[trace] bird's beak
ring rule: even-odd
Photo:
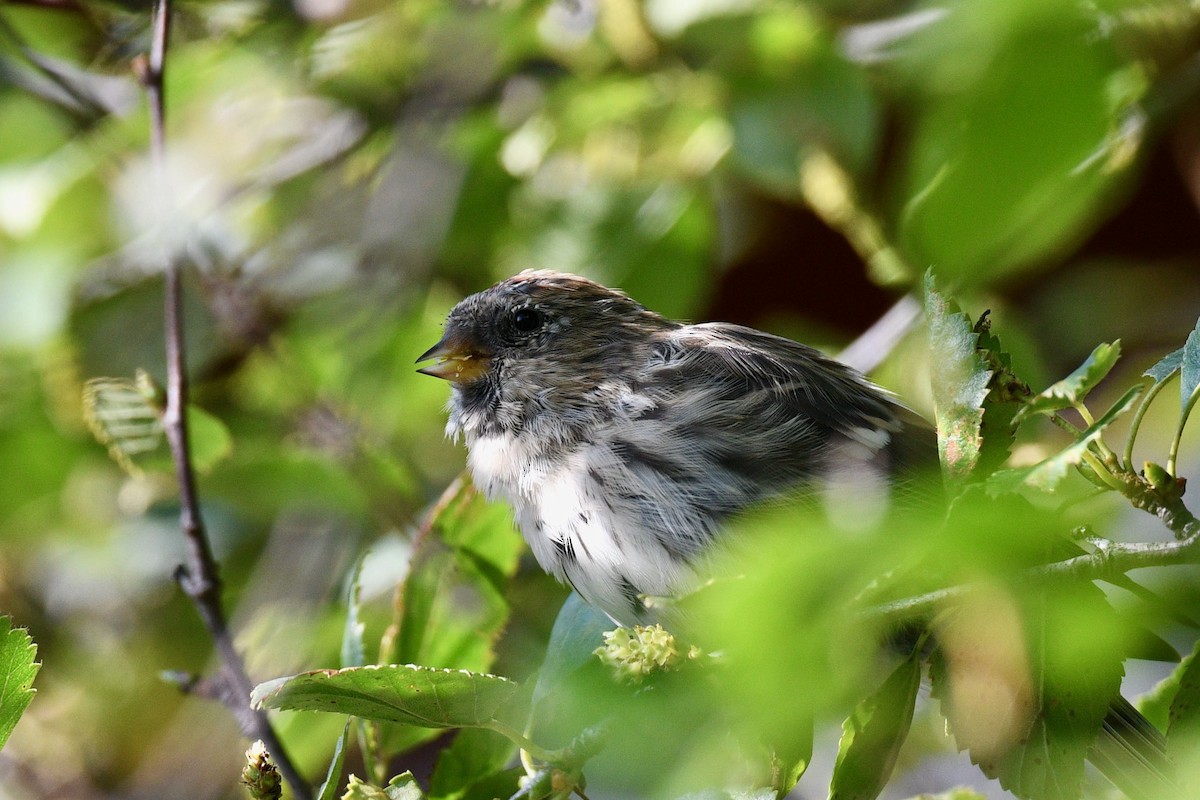
[[[456,383],[464,383],[472,381],[484,375],[489,368],[491,355],[468,335],[452,330],[448,330],[440,341],[420,356],[416,361],[418,363],[432,359],[439,359],[436,364],[418,369],[420,373],[444,379]]]

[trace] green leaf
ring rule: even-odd
[[[1022,486],[1029,486],[1047,492],[1054,491],[1068,473],[1071,466],[1079,464],[1091,444],[1100,438],[1104,431],[1116,418],[1130,409],[1144,388],[1138,385],[1131,388],[1101,417],[1091,426],[1081,433],[1076,441],[1061,451],[1039,463],[1029,467],[998,471],[988,478],[985,484],[988,493],[994,496],[1014,492]]]
[[[566,683],[570,675],[583,666],[595,662],[594,650],[603,643],[603,634],[616,626],[607,616],[587,604],[577,593],[572,592],[562,606],[553,626],[543,663],[533,693],[533,704],[535,709],[540,702]]]
[[[966,787],[958,787],[945,792],[934,794],[924,794],[913,796],[907,800],[988,800],[987,796]]]
[[[360,621],[361,597],[361,573],[367,556],[363,555],[358,558],[349,575],[346,602],[347,606],[340,652],[341,668],[358,667],[366,664],[364,636],[365,624]],[[379,752],[379,735],[368,720],[347,720],[347,726],[337,744],[337,751],[326,782],[334,782],[329,791],[334,791],[342,768],[339,758],[344,761],[342,753],[352,724],[356,724],[364,761],[368,766],[368,770],[383,757]]]
[[[519,685],[499,676],[410,665],[390,665],[314,671],[268,681],[257,686],[251,695],[254,707],[341,713],[381,722],[394,722],[426,728],[447,728],[481,726],[492,720],[500,708],[516,694]]]
[[[318,789],[316,795],[316,800],[335,800],[346,756],[346,749],[354,720],[348,718],[336,742],[332,759],[324,781]]]
[[[508,576],[515,572],[520,555],[524,550],[524,541],[513,522],[510,508],[504,503],[490,502],[467,479],[448,504],[437,514],[434,524],[436,535],[450,546],[466,550],[490,570]]]
[[[966,599],[958,618],[950,618],[939,633],[939,654],[930,670],[934,696],[940,701],[959,748],[967,750],[973,762],[1017,796],[1039,800],[1078,800],[1086,761],[1121,685],[1124,642],[1114,613],[1101,590],[1092,584],[1060,584],[1035,588],[1021,584],[1005,592],[980,593],[973,604]]]
[[[425,796],[410,771],[406,772],[391,779],[386,788],[380,788],[364,782],[356,776],[352,775],[349,780],[346,791],[340,800],[422,800]]]
[[[921,674],[920,662],[915,654],[903,661],[873,694],[861,702],[843,724],[843,731],[833,772],[829,800],[874,800],[886,785],[911,725]]]
[[[1139,711],[1160,731],[1166,731],[1170,723],[1170,709],[1178,693],[1184,675],[1197,669],[1192,666],[1200,652],[1200,641],[1198,641],[1190,654],[1183,659],[1168,676],[1159,681],[1153,688],[1141,696],[1136,704]]]
[[[83,394],[83,412],[85,421],[97,440],[108,449],[110,455],[128,474],[139,475],[142,469],[135,463],[134,458],[158,449],[163,440],[163,433],[159,411],[134,380],[126,378],[94,378],[85,383]]]
[[[988,382],[989,391],[983,402],[983,418],[981,424],[982,443],[976,469],[976,475],[987,476],[997,469],[1008,459],[1015,437],[1017,416],[1031,391],[1027,384],[1012,371],[1011,356],[1003,347],[998,337],[992,333],[990,316],[986,311],[975,324],[974,329],[978,337],[976,347],[992,374]]]
[[[1184,349],[1182,347],[1164,357],[1158,362],[1146,370],[1143,374],[1154,379],[1155,385],[1164,382],[1180,371],[1183,361]]]
[[[454,490],[416,541],[409,571],[402,589],[397,622],[399,631],[394,652],[386,655],[386,660],[476,671],[489,670],[493,659],[493,644],[507,622],[510,610],[504,592],[525,544],[511,522],[511,512],[501,504],[489,502],[465,480]]]
[[[425,796],[411,772],[406,772],[392,778],[386,788],[386,795],[389,800],[421,800]]]
[[[808,769],[812,759],[814,742],[810,727],[806,736],[796,736],[784,745],[777,741],[772,743],[773,787],[776,797],[784,797],[788,795]]]
[[[502,504],[489,502],[464,478],[449,488],[418,535],[393,622],[398,631],[392,651],[381,653],[381,661],[411,663],[478,672],[488,672],[494,660],[494,644],[507,623],[511,610],[506,597],[507,582],[515,570],[525,542],[513,526],[509,509]],[[382,731],[381,748],[388,753],[402,752],[428,738],[428,731],[389,728]]]
[[[992,371],[977,350],[978,334],[967,317],[952,300],[937,290],[930,272],[925,281],[925,305],[933,366],[932,385],[938,436],[939,455],[946,474],[954,482],[961,483],[972,473],[979,461],[982,447],[983,403],[988,394]]]
[[[21,628],[11,628],[11,618],[4,616],[0,618],[0,675],[6,676],[0,686],[0,748],[7,741],[18,721],[32,700],[36,690],[31,688],[41,665],[36,660],[37,648],[26,630]]]
[[[347,591],[347,608],[340,653],[340,659],[342,668],[362,666],[366,663],[364,636],[365,624],[360,621],[361,595],[361,575],[365,557],[360,557],[350,572]]]
[[[821,20],[801,6],[765,10],[756,16],[709,26],[710,46],[722,49],[738,69],[729,79],[729,119],[733,133],[733,160],[753,181],[773,192],[795,199],[801,190],[800,163],[813,151],[828,152],[841,167],[857,176],[866,173],[874,159],[880,127],[879,105],[863,70],[847,61],[835,38]]]
[[[442,750],[431,776],[429,793],[432,798],[446,798],[455,797],[473,786],[489,781],[498,773],[502,773],[515,754],[517,748],[510,740],[491,731],[477,728],[467,728],[458,732],[449,746]]]
[[[204,497],[210,500],[217,499],[228,504],[245,518],[267,522],[276,519],[280,509],[294,507],[297,503],[356,515],[365,514],[368,507],[366,488],[348,470],[346,466],[321,455],[288,448],[270,450],[246,448],[211,473],[205,480]]]
[[[493,774],[469,786],[460,794],[456,796],[458,800],[494,800],[501,798],[517,796],[520,790],[526,785],[527,775],[522,766],[515,766]]]
[[[1083,400],[1086,396],[1111,370],[1120,356],[1120,340],[1108,344],[1099,344],[1084,362],[1069,375],[1053,384],[1029,401],[1016,416],[1018,422],[1035,414],[1050,414],[1073,406]]]
[[[138,475],[145,469],[170,465],[162,447],[164,440],[160,409],[156,404],[150,388],[132,379],[118,378],[94,378],[85,383],[83,396],[84,418],[96,439],[108,449],[111,457],[129,474]],[[232,437],[223,422],[197,406],[188,406],[187,416],[192,463],[196,470],[205,473],[232,452]]]
[[[191,456],[194,468],[201,473],[207,472],[231,453],[233,448],[232,438],[227,427],[221,420],[198,407],[189,405],[187,413]]]
[[[983,0],[965,5],[947,4],[945,16],[906,39],[900,58],[885,67],[894,79],[911,81],[905,141],[896,153],[890,217],[894,239],[908,264],[934,264],[942,276],[962,282],[985,283],[1017,270],[1055,262],[1057,254],[1075,246],[1097,223],[1105,203],[1134,176],[1145,137],[1144,117],[1138,105],[1146,83],[1120,49],[1119,37],[1097,33],[1098,12],[1069,3],[1038,0]],[[1003,154],[1003,167],[997,168],[996,154]]]
[[[1170,676],[1176,679],[1177,687],[1169,707],[1168,724],[1166,732],[1168,752],[1174,760],[1182,764],[1195,764],[1200,754],[1200,660],[1196,659],[1194,653]]]
[[[1200,322],[1197,326],[1189,335],[1184,346],[1180,364],[1181,382],[1180,386],[1182,406],[1186,413],[1189,402],[1200,387]]]

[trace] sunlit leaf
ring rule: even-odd
[[[921,676],[920,660],[915,654],[903,661],[873,694],[861,702],[843,724],[843,730],[830,788],[829,800],[874,800],[884,788],[890,776],[900,749],[907,736],[911,723]]]
[[[499,709],[515,695],[518,685],[502,677],[459,670],[438,669],[411,665],[383,665],[308,672],[259,684],[251,695],[254,707],[341,713],[381,722],[394,722],[426,728],[445,728],[479,726],[491,721]]]
[[[736,535],[749,546],[721,569],[721,577],[687,600],[686,633],[707,652],[720,652],[729,677],[723,680],[722,703],[735,706],[758,729],[767,745],[784,746],[781,755],[803,756],[802,744],[811,735],[813,719],[848,706],[863,696],[863,683],[870,680],[875,648],[874,622],[854,609],[865,588],[894,565],[896,539],[868,536],[852,541],[830,534],[825,514],[795,507],[766,509],[737,521]],[[801,693],[781,704],[780,686],[820,685],[821,693]],[[828,658],[831,649],[839,654],[835,664]],[[787,647],[773,646],[782,637]],[[745,576],[735,580],[725,579],[727,575]]]
[[[506,504],[488,501],[467,479],[455,491],[452,499],[439,509],[434,522],[438,536],[449,545],[471,552],[485,566],[504,575],[511,575],[524,548],[523,540],[513,523],[511,510]]]
[[[396,633],[389,648],[381,653],[381,660],[483,672],[490,670],[494,657],[494,644],[509,618],[510,608],[504,592],[525,544],[515,529],[507,506],[487,501],[465,478],[455,482],[435,506],[414,543],[409,569],[401,588],[392,627]],[[401,752],[427,739],[430,732],[417,729],[388,727],[382,731],[382,748],[389,753]]]
[[[977,349],[978,335],[969,319],[950,298],[936,288],[932,274],[928,274],[925,285],[925,304],[931,351],[931,364],[935,366],[932,379],[940,458],[947,474],[958,483],[964,481],[976,467],[983,446],[982,425],[984,414],[983,406],[992,372]]]
[[[135,476],[154,463],[163,463],[164,453],[157,452],[163,444],[164,437],[159,400],[154,397],[155,390],[143,373],[138,379],[112,378],[94,378],[85,383],[83,399],[85,420],[97,440],[107,447],[112,458],[127,472]],[[218,418],[195,406],[188,406],[187,417],[192,465],[198,472],[206,472],[232,452],[232,438],[226,426]]]
[[[11,618],[0,615],[0,674],[5,678],[0,683],[0,748],[7,741],[18,721],[32,700],[36,691],[31,687],[41,665],[36,659],[38,649],[25,629],[11,627]]]
[[[1083,401],[1089,392],[1109,373],[1120,357],[1120,340],[1111,343],[1098,345],[1083,363],[1068,376],[1051,385],[1029,401],[1018,414],[1018,421],[1034,414],[1047,414],[1071,407],[1075,404]]]
[[[351,775],[345,792],[340,800],[423,800],[425,795],[416,781],[411,772],[406,772],[392,778],[386,787],[381,788],[364,782],[356,776]]]
[[[364,636],[365,624],[360,621],[361,599],[361,578],[365,557],[360,557],[350,571],[346,595],[346,611],[341,644],[340,663],[341,668],[364,666],[366,662]],[[338,740],[324,791],[333,792],[336,788],[344,759],[344,750],[353,724],[357,727],[360,744],[365,760],[369,764],[379,759],[377,732],[371,729],[372,723],[366,719],[347,719],[347,725]]]
[[[163,441],[163,433],[160,410],[155,407],[142,389],[134,380],[125,378],[94,378],[85,383],[83,399],[84,418],[96,439],[107,448],[111,457],[128,473],[136,475],[142,471],[134,462],[133,457],[156,450]]]
[[[1116,418],[1131,409],[1144,387],[1139,385],[1130,388],[1107,412],[1081,433],[1076,441],[1052,456],[1030,467],[1002,470],[989,477],[985,484],[988,492],[994,496],[1015,491],[1023,485],[1049,492],[1054,490],[1068,474],[1070,467],[1081,463],[1091,444],[1099,439]]]

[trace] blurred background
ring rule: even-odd
[[[167,214],[172,247],[187,260],[186,325],[195,404],[208,415],[196,429],[201,495],[240,646],[255,680],[337,664],[345,574],[363,552],[368,639],[381,635],[422,514],[463,468],[463,451],[442,437],[447,386],[414,373],[413,359],[438,339],[441,319],[458,299],[526,267],[576,271],[619,288],[669,317],[747,323],[837,352],[934,271],[973,315],[987,309],[1019,372],[1037,389],[1075,367],[1099,341],[1123,340],[1113,395],[1186,338],[1200,311],[1200,6],[1190,0],[824,0],[479,0],[212,0],[178,3],[167,69],[168,204],[150,179],[148,110],[130,63],[148,49],[150,7],[131,0],[9,0],[0,7],[0,610],[31,631],[43,663],[33,704],[0,757],[0,798],[233,797],[244,740],[219,704],[182,694],[159,674],[211,670],[210,642],[170,576],[183,554],[173,483],[162,446],[115,461],[85,424],[114,394],[83,402],[89,378],[132,379],[139,368],[163,381],[162,290],[154,228]],[[511,583],[495,671],[521,678],[535,668],[563,591],[524,560]],[[892,342],[875,378],[929,415],[928,361],[919,327]],[[323,772],[340,718],[283,716],[284,735],[307,774]],[[1145,440],[1164,449],[1179,408],[1166,405],[1147,418]],[[1196,463],[1190,435],[1181,472]]]

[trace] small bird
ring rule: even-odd
[[[418,371],[452,382],[447,435],[465,439],[474,482],[490,497],[505,499],[540,565],[621,626],[648,622],[645,597],[683,595],[705,577],[705,559],[721,546],[723,522],[752,505],[778,499],[824,499],[832,517],[846,524],[877,519],[891,498],[911,506],[930,504],[931,483],[920,478],[938,474],[934,432],[923,420],[851,368],[807,346],[750,328],[726,323],[683,324],[654,313],[622,293],[581,277],[552,271],[525,271],[461,301],[449,314],[442,339],[417,360],[438,362]],[[1090,755],[1102,772],[1131,796],[1168,796],[1173,780],[1163,736],[1119,695],[1105,720],[1100,742]]]
[[[900,482],[893,476],[910,468],[937,465],[933,434],[920,418],[854,370],[805,345],[747,327],[724,323],[683,324],[650,311],[623,293],[571,274],[543,270],[523,272],[461,301],[449,314],[442,339],[417,360],[438,362],[418,371],[452,382],[447,435],[467,441],[469,467],[477,486],[489,497],[506,499],[539,565],[621,625],[647,622],[645,597],[684,594],[704,577],[703,563],[721,542],[723,522],[754,504],[799,494],[820,501],[847,521],[877,517]]]

